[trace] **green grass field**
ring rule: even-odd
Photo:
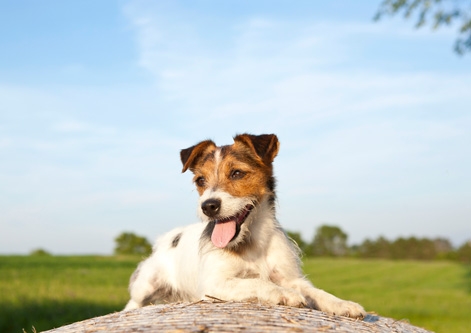
[[[32,332],[33,325],[37,331],[45,330],[81,320],[121,310],[128,300],[127,285],[129,277],[140,258],[126,258],[89,256],[83,257],[48,257],[0,256],[0,332]],[[330,259],[306,259],[304,269],[317,286],[343,298],[356,301],[364,305],[367,310],[375,312],[380,315],[408,321],[415,325],[439,332],[469,332],[471,325],[471,311],[470,272],[466,267],[452,262],[432,262]]]

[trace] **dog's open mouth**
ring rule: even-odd
[[[238,229],[244,223],[251,211],[255,207],[252,205],[246,205],[244,209],[238,213],[236,215],[218,220],[215,221],[215,225],[211,236],[211,240],[216,247],[221,248],[226,247],[229,242],[235,237]]]

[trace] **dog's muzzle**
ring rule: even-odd
[[[227,246],[229,242],[233,240],[237,235],[241,225],[244,223],[254,206],[252,205],[246,205],[244,209],[232,216],[226,217],[218,217],[221,207],[221,200],[212,198],[204,201],[201,206],[203,213],[210,218],[214,224],[214,228],[211,235],[212,244],[219,248],[223,248]]]

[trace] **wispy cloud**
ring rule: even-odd
[[[447,231],[438,226],[425,232],[418,221],[445,219],[451,206],[442,193],[461,193],[470,183],[470,177],[464,178],[471,161],[457,156],[471,143],[465,128],[471,126],[469,116],[464,115],[464,105],[471,105],[471,96],[466,90],[471,84],[470,74],[401,66],[393,56],[377,54],[383,62],[378,63],[371,57],[385,43],[412,44],[451,37],[451,32],[444,30],[432,35],[428,30],[416,31],[396,22],[387,22],[382,24],[330,21],[303,23],[259,17],[239,17],[237,22],[233,22],[222,49],[196,35],[198,29],[179,30],[176,35],[155,12],[145,11],[147,19],[145,28],[136,25],[136,32],[145,48],[141,48],[141,64],[153,74],[160,90],[183,104],[188,116],[199,114],[201,119],[194,119],[198,128],[203,128],[212,120],[225,126],[212,126],[210,131],[220,137],[227,136],[227,129],[277,132],[283,140],[277,163],[282,220],[287,217],[289,228],[301,230],[305,235],[310,235],[314,229],[313,223],[327,222],[340,224],[351,233],[353,241],[359,241],[367,234],[375,236],[383,231],[392,237],[411,234],[436,236]],[[178,45],[153,42],[153,30],[166,35],[169,40],[178,40]],[[468,211],[458,204],[452,218],[464,224]],[[197,24],[188,18],[184,26]],[[427,211],[428,204],[435,207]]]
[[[433,34],[426,29],[416,31],[406,24],[393,20],[374,23],[357,13],[342,20],[335,15],[317,12],[326,4],[302,3],[313,10],[309,15],[286,15],[282,9],[259,10],[258,4],[237,2],[237,10],[222,10],[221,2],[203,3],[204,9],[173,1],[128,1],[123,9],[128,30],[135,38],[134,60],[122,72],[132,71],[131,80],[102,80],[108,84],[98,85],[93,66],[68,58],[69,66],[59,65],[58,74],[76,83],[46,84],[39,75],[28,85],[0,81],[0,219],[7,224],[0,234],[0,252],[6,249],[26,249],[9,240],[26,227],[35,236],[44,225],[53,231],[27,240],[39,245],[54,244],[59,249],[84,247],[78,241],[70,244],[53,242],[80,234],[87,242],[87,251],[107,252],[117,231],[132,229],[152,237],[174,226],[196,221],[195,206],[196,193],[191,184],[191,174],[180,175],[179,150],[208,137],[220,144],[231,143],[231,136],[239,132],[276,132],[281,140],[281,151],[275,163],[281,222],[290,229],[310,235],[318,223],[329,222],[339,224],[356,240],[386,232],[392,237],[399,233],[436,234],[446,226],[457,241],[463,240],[470,213],[463,203],[469,196],[471,161],[469,155],[471,118],[469,114],[471,77],[465,58],[456,59],[448,48],[450,31],[445,29]],[[122,58],[116,64],[113,55],[107,55],[111,68],[121,71]],[[425,231],[422,221],[434,221]],[[99,235],[89,242],[89,234]]]
[[[184,103],[187,113],[209,113],[212,117],[232,119],[238,115],[250,113],[256,119],[270,114],[283,115],[279,121],[286,125],[286,121],[306,124],[319,118],[335,117],[343,113],[383,112],[387,110],[432,106],[456,96],[465,97],[463,88],[470,84],[470,77],[465,75],[458,77],[445,74],[407,70],[401,72],[370,68],[369,63],[359,62],[354,66],[344,67],[351,64],[348,48],[352,48],[356,38],[371,40],[388,33],[402,39],[408,30],[407,35],[422,38],[404,27],[396,31],[397,25],[385,24],[380,26],[373,24],[328,21],[307,26],[291,21],[248,17],[234,24],[225,42],[225,50],[197,35],[197,19],[183,22],[186,27],[194,25],[193,29],[188,28],[173,30],[175,23],[167,25],[169,18],[163,18],[164,14],[137,6],[127,12],[133,22],[139,39],[141,65],[155,75],[155,79],[164,96]],[[165,12],[171,18],[172,13]]]

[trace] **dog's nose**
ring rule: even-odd
[[[213,217],[219,212],[221,205],[221,200],[217,199],[207,199],[207,200],[203,202],[201,206],[203,213],[209,217]]]

